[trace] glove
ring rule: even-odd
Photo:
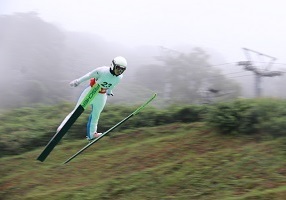
[[[77,79],[72,81],[71,80],[70,85],[72,87],[76,87],[80,84],[78,80]]]
[[[110,90],[108,89],[106,94],[109,96],[114,96],[112,90]]]
[[[95,78],[91,78],[93,79],[90,79],[90,86],[93,87],[96,83],[96,82]]]

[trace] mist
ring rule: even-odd
[[[124,79],[115,91],[116,100],[110,99],[111,103],[138,102],[146,93],[157,92],[162,102],[193,103],[202,103],[214,101],[221,101],[239,97],[250,98],[255,98],[255,77],[253,72],[245,70],[244,66],[239,66],[237,62],[249,60],[242,48],[246,47],[277,58],[267,70],[281,71],[281,76],[269,77],[263,77],[261,81],[262,97],[270,97],[285,98],[286,85],[285,70],[286,28],[281,24],[286,17],[281,5],[283,1],[259,1],[259,3],[243,1],[217,1],[213,3],[206,1],[156,1],[156,3],[148,1],[96,1],[31,1],[1,1],[0,20],[0,90],[1,94],[0,107],[17,107],[42,103],[47,104],[52,104],[64,101],[73,101],[77,98],[84,86],[75,89],[69,87],[69,82],[100,66],[109,66],[114,57],[120,55],[126,57],[128,61],[128,69],[124,74]],[[267,57],[257,54],[251,54],[251,60],[258,69],[265,70],[270,61]]]

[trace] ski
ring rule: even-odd
[[[139,107],[133,112],[125,118],[109,129],[103,133],[98,137],[93,140],[72,156],[63,163],[65,164],[69,162],[80,154],[85,150],[95,143],[96,142],[97,142],[106,135],[113,130],[122,124],[133,116],[140,112],[143,108],[151,102],[157,95],[156,92],[151,98]]]
[[[42,152],[38,157],[37,160],[41,161],[42,162],[45,160],[54,148],[59,142],[62,138],[67,132],[77,119],[84,111],[90,103],[98,93],[99,92],[101,88],[99,84],[97,84],[93,86],[85,97],[82,101],[80,105],[75,109],[73,113],[63,126],[60,131],[57,132],[52,138],[46,146]]]

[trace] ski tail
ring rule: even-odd
[[[133,116],[137,114],[153,100],[157,95],[156,92],[151,98],[135,110],[135,111],[125,118],[109,129],[103,133],[97,138],[96,138],[90,142],[90,143],[85,146],[75,154],[65,161],[64,164],[68,163],[69,162],[80,154],[96,142],[100,140],[102,138],[107,134],[122,124]]]
[[[84,111],[90,103],[98,93],[99,92],[101,88],[99,84],[95,84],[97,85],[92,86],[90,90],[81,103],[75,110],[67,121],[63,126],[60,131],[57,132],[49,142],[46,146],[44,150],[42,152],[38,157],[37,160],[41,161],[42,162],[45,160],[54,148],[59,142],[62,138],[67,132],[77,119]]]
[[[77,119],[82,113],[84,110],[82,106],[78,106],[78,107],[72,115],[67,121],[61,129],[60,131],[55,134],[46,146],[44,150],[42,152],[38,157],[37,160],[41,161],[41,162],[45,161],[45,160],[54,148],[59,142],[69,129]]]

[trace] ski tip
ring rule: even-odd
[[[154,93],[150,99],[151,100],[153,100],[157,95],[157,93]]]
[[[151,100],[152,102],[153,98],[154,100],[157,95],[157,93],[154,93],[150,100]]]

